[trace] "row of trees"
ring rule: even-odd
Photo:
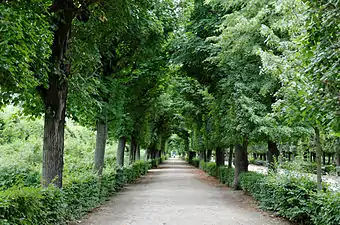
[[[166,58],[166,41],[175,26],[176,18],[173,1],[144,1],[122,0],[117,1],[79,0],[31,0],[29,1],[1,1],[0,8],[1,21],[0,42],[0,72],[1,88],[0,106],[11,104],[21,105],[24,113],[33,117],[44,116],[42,185],[47,186],[51,183],[58,187],[62,187],[64,151],[65,118],[69,117],[87,127],[96,128],[97,134],[94,162],[95,171],[100,175],[103,167],[107,138],[119,139],[117,154],[117,165],[124,166],[124,154],[126,142],[130,143],[130,162],[140,158],[140,147],[148,148],[148,155],[153,158],[159,156],[159,150],[164,151],[165,139],[170,135],[168,129],[163,127],[168,119],[162,105],[162,92],[169,76]]]
[[[203,161],[209,160],[213,149],[216,153],[216,161],[218,165],[224,164],[223,153],[229,147],[231,152],[235,146],[235,174],[234,187],[239,187],[238,175],[248,170],[248,146],[267,143],[268,149],[268,164],[270,169],[275,170],[275,162],[279,158],[278,143],[288,144],[307,143],[315,149],[318,172],[318,182],[321,189],[321,158],[324,141],[330,139],[337,156],[337,163],[340,167],[339,120],[340,105],[339,96],[340,85],[339,32],[337,25],[340,21],[339,1],[271,0],[267,1],[257,0],[212,1],[195,0],[191,16],[173,43],[173,60],[178,66],[178,71],[186,76],[173,80],[182,105],[180,113],[185,117],[185,126],[189,132],[191,140],[190,151],[198,152]],[[195,153],[189,153],[189,158],[193,157]]]
[[[303,142],[314,147],[318,166],[318,181],[321,189],[321,155],[324,140],[331,140],[340,165],[339,132],[340,128],[339,79],[339,1],[275,0],[190,1],[152,0],[135,1],[131,0],[54,0],[4,1],[0,4],[1,21],[0,38],[0,68],[1,90],[0,105],[15,104],[21,105],[27,115],[44,116],[43,161],[42,177],[45,187],[51,183],[61,188],[62,182],[65,117],[70,117],[84,126],[96,128],[97,137],[94,161],[95,171],[100,175],[104,166],[105,146],[108,137],[118,140],[117,163],[121,167],[124,163],[124,151],[126,143],[130,143],[130,162],[140,158],[140,147],[146,148],[148,157],[155,158],[164,152],[167,140],[170,147],[181,145],[191,159],[198,152],[202,160],[209,161],[215,151],[217,165],[223,165],[225,149],[229,149],[229,156],[235,151],[235,188],[239,186],[238,175],[248,169],[248,146],[267,145],[269,168],[275,171],[275,161],[279,155],[278,144],[297,144]],[[171,135],[176,133],[180,140]]]

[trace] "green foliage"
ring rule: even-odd
[[[200,159],[196,157],[194,158],[193,158],[191,162],[188,163],[198,168],[200,164]]]
[[[326,191],[327,192],[321,192],[317,193],[312,196],[311,206],[312,210],[311,219],[312,223],[318,225],[333,225],[340,224],[340,213],[339,215],[340,207],[340,192],[335,193]]]
[[[72,220],[78,218],[83,215],[89,210],[101,203],[114,193],[120,190],[124,184],[131,183],[146,173],[150,166],[149,162],[141,161],[136,161],[134,164],[112,172],[105,171],[101,177],[99,177],[90,171],[86,172],[81,176],[66,180],[63,189],[56,189],[52,187],[45,189],[38,187],[26,187],[14,186],[6,190],[0,192],[0,224],[16,224],[66,224],[67,220]]]
[[[326,189],[320,192],[317,191],[317,184],[308,177],[291,174],[274,174],[266,175],[254,172],[248,172],[240,174],[240,185],[243,191],[253,196],[259,203],[261,208],[275,212],[279,215],[285,217],[294,222],[303,222],[303,224],[328,225],[335,225],[339,224],[340,218],[339,212],[340,202],[340,192],[333,192]],[[217,177],[221,183],[231,186],[233,185],[234,175],[234,168],[219,167]],[[212,163],[201,163],[202,168],[211,175],[210,169],[215,169]]]
[[[232,187],[232,186],[234,182],[234,168],[220,167],[218,169],[218,178],[220,182],[227,185],[228,187]]]
[[[324,221],[331,221],[328,219],[332,219],[338,214],[334,211],[329,209],[330,205],[340,201],[338,193],[335,193],[328,191],[317,193],[317,186],[315,182],[311,181],[309,177],[290,175],[285,174],[281,175],[275,174],[267,176],[255,173],[245,173],[240,176],[240,181],[242,189],[252,195],[255,199],[259,201],[261,207],[265,209],[277,212],[281,216],[285,217],[292,221],[301,222],[303,221],[306,224],[337,224],[336,220],[329,223],[323,223],[316,222],[316,218],[324,217]],[[322,207],[328,208],[329,211],[321,216],[320,211]],[[327,196],[331,196],[334,197],[333,201],[327,202]]]
[[[9,188],[13,186],[37,187],[40,186],[40,173],[36,171],[32,170],[28,168],[14,167],[0,167],[0,190],[8,189]]]
[[[246,172],[248,173],[244,173],[240,174],[240,185],[244,191],[253,195],[253,193],[255,193],[260,190],[257,190],[259,183],[262,183],[263,181],[266,177],[264,174],[262,174],[254,172]]]
[[[201,161],[200,164],[200,168],[206,172],[211,176],[212,176],[216,177],[218,173],[216,163],[214,162],[207,162]]]

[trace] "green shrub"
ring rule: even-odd
[[[150,160],[151,166],[151,168],[157,168],[160,163],[160,159],[158,158],[154,159],[152,159]]]
[[[0,224],[8,225],[13,224],[43,224],[66,224],[67,220],[73,220],[85,214],[89,210],[95,207],[101,203],[114,193],[120,190],[124,184],[133,182],[142,175],[144,175],[150,167],[150,163],[143,161],[136,161],[135,163],[123,168],[119,168],[112,172],[104,171],[103,175],[100,177],[88,171],[80,175],[65,181],[63,189],[58,189],[51,187],[45,189],[38,187],[34,187],[14,186],[5,190],[0,193]],[[158,164],[158,159],[153,161]]]
[[[0,190],[4,190],[13,186],[27,186],[25,187],[32,186],[36,187],[40,186],[40,176],[39,172],[26,168],[20,168],[12,166],[10,167],[6,167],[0,168]]]
[[[259,203],[261,208],[275,212],[279,215],[285,217],[294,222],[302,222],[303,224],[326,225],[336,225],[340,224],[340,193],[328,191],[325,187],[323,191],[318,192],[316,183],[308,177],[295,174],[274,174],[266,175],[254,172],[240,173],[240,185],[243,191],[252,195]],[[234,169],[223,166],[218,168],[217,172],[217,176],[220,182],[229,186],[233,186],[234,174]],[[199,167],[203,170],[213,176],[216,166],[214,163],[206,163],[201,160]]]
[[[314,224],[321,225],[336,225],[340,224],[340,192],[336,192],[336,193],[328,191],[323,191],[325,192],[320,192],[313,195],[311,199],[311,203],[313,211],[313,213],[309,216],[311,216],[311,220]]]
[[[199,158],[193,158],[192,163],[192,165],[198,168],[200,163],[200,162]]]
[[[244,173],[240,174],[240,185],[243,190],[247,193],[253,194],[252,195],[256,198],[260,193],[261,189],[259,188],[263,181],[266,177],[264,174],[262,174],[254,172],[246,172],[248,173]]]
[[[199,164],[199,168],[205,171],[206,171],[206,162],[205,162],[202,160],[200,160]]]
[[[217,172],[217,167],[215,162],[207,162],[209,163],[205,163],[205,171],[211,176],[217,177],[218,171]]]
[[[218,178],[221,183],[225,184],[230,187],[233,185],[234,177],[234,169],[232,168],[228,168],[223,166],[218,168]]]
[[[335,225],[340,224],[340,194],[324,190],[325,191],[317,192],[317,184],[309,178],[304,176],[298,176],[289,174],[272,174],[267,176],[253,172],[240,174],[240,183],[241,187],[245,192],[249,193],[259,202],[261,207],[264,209],[277,212],[281,216],[285,217],[294,222],[303,222],[304,224],[327,225]]]

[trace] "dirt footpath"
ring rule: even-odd
[[[255,204],[250,197],[245,195],[239,191],[233,191],[218,183],[216,179],[208,176],[201,171],[190,166],[185,162],[179,159],[169,159],[157,169],[152,170],[135,184],[129,185],[105,204],[90,214],[79,224],[88,225],[151,225],[260,225],[288,225],[291,224],[279,218],[275,218],[257,209]]]

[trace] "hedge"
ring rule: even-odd
[[[273,211],[277,213],[277,215],[282,216],[292,221],[304,224],[325,225],[340,225],[340,192],[333,192],[325,188],[321,191],[317,191],[317,187],[316,183],[307,177],[292,173],[286,174],[274,174],[266,175],[254,172],[248,172],[240,174],[240,185],[243,191],[253,196],[259,203],[262,209]],[[200,168],[204,170],[210,175],[217,177],[221,183],[232,186],[234,177],[234,168],[221,167],[217,169],[217,173],[213,173],[216,171],[216,165],[212,162],[206,163],[201,161]]]
[[[133,164],[116,170],[112,172],[105,172],[99,177],[90,172],[86,173],[79,177],[68,179],[65,183],[63,188],[59,189],[52,187],[46,188],[36,187],[14,186],[0,192],[0,224],[4,225],[17,224],[23,224],[27,225],[32,224],[67,224],[67,221],[73,220],[82,216],[90,210],[100,204],[113,194],[121,189],[125,184],[134,182],[138,178],[146,173],[150,169],[152,165],[157,164],[159,160],[151,161],[137,161]]]

